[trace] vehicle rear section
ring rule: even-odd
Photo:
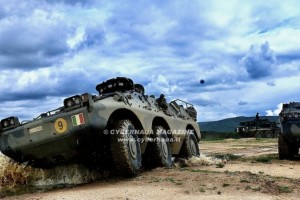
[[[79,160],[83,160],[87,158],[87,154],[91,151],[91,132],[88,123],[89,119],[86,110],[81,109],[80,111],[77,110],[72,112],[64,113],[57,115],[46,117],[23,124],[13,129],[6,131],[1,135],[0,144],[2,153],[20,162],[29,162],[29,164],[35,167],[44,167],[42,168],[50,167],[54,164]]]
[[[293,159],[296,154],[297,156],[299,152],[300,142],[300,103],[298,102],[292,102],[288,104],[283,104],[283,106],[281,111],[279,115],[280,117],[281,134],[279,135],[278,142],[278,148],[279,158],[282,159]]]

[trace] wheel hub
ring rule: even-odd
[[[161,143],[162,153],[165,159],[166,158],[168,157],[168,148],[167,143],[165,139],[166,138],[161,138]]]
[[[136,141],[134,137],[130,134],[131,135],[127,138],[129,139],[128,144],[130,156],[134,159],[136,159],[137,155],[137,150]]]
[[[191,151],[192,155],[196,156],[197,154],[197,150],[196,145],[193,141],[193,140],[190,141]]]

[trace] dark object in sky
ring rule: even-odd
[[[279,136],[278,143],[278,151],[280,160],[285,159],[293,159],[295,155],[299,154],[300,140],[300,126],[299,128],[300,120],[300,102],[292,102],[288,104],[283,104],[283,106],[281,111],[279,115],[280,117],[280,123],[282,131],[281,135]]]
[[[201,79],[200,82],[200,84],[204,84],[205,82],[205,80]]]
[[[130,78],[118,77],[101,83],[96,86],[99,95],[92,95],[88,93],[73,96],[65,99],[62,106],[56,109],[42,114],[38,117],[30,121],[20,123],[17,117],[9,117],[0,121],[0,149],[2,153],[18,162],[26,162],[33,167],[48,168],[73,162],[86,164],[90,167],[110,169],[114,169],[117,173],[130,176],[138,173],[142,165],[141,158],[145,159],[144,165],[153,167],[157,166],[172,167],[172,157],[186,158],[200,155],[198,143],[201,138],[200,130],[196,119],[197,113],[192,104],[177,99],[168,103],[163,95],[160,96],[160,103],[152,96],[145,95],[143,86],[139,84],[134,84]]]

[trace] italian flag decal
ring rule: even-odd
[[[83,113],[79,113],[79,114],[71,116],[73,126],[77,126],[85,123]]]

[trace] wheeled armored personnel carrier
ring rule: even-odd
[[[280,132],[280,128],[277,126],[276,122],[272,122],[267,119],[255,119],[253,120],[240,122],[240,126],[236,128],[236,132],[242,137],[247,137],[266,138],[271,138],[278,137],[278,136]]]
[[[292,103],[283,104],[282,110],[281,111],[279,115],[280,116],[281,132],[281,133],[278,139],[278,146],[279,158],[282,159],[291,159],[296,155],[298,154],[300,145],[300,102],[290,102]]]
[[[172,163],[172,157],[188,157],[200,155],[198,144],[201,137],[199,126],[196,121],[197,114],[193,105],[178,99],[167,103],[163,94],[157,97],[145,95],[143,86],[139,84],[134,84],[130,78],[118,77],[98,84],[96,88],[98,95],[92,95],[88,93],[77,95],[64,99],[63,106],[51,111],[44,113],[32,120],[24,122],[20,122],[17,117],[11,117],[1,120],[0,135],[0,149],[2,153],[18,162],[26,162],[33,167],[46,168],[72,162],[80,162],[88,165],[111,166],[119,173],[125,175],[133,175],[139,172],[142,162],[146,165],[171,167]]]

